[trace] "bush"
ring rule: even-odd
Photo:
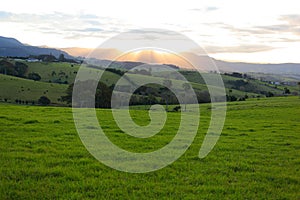
[[[173,108],[173,111],[178,112],[181,108],[181,106],[177,106]]]
[[[28,74],[28,78],[33,80],[37,81],[41,80],[41,76],[37,73],[33,73],[35,72]]]
[[[233,102],[231,101],[237,101],[238,100],[237,97],[236,97],[232,95],[226,95],[227,101]]]
[[[38,101],[38,104],[42,105],[46,106],[44,105],[49,105],[51,102],[49,98],[45,96],[41,96]]]

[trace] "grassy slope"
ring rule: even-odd
[[[69,85],[65,84],[49,83],[49,80],[53,82],[60,78],[62,82],[67,80],[69,84],[75,80],[76,74],[79,68],[79,65],[73,64],[72,68],[70,63],[29,63],[22,61],[29,66],[28,71],[26,75],[33,72],[38,73],[42,77],[41,81],[34,81],[17,77],[0,74],[0,101],[8,98],[8,102],[15,102],[16,99],[20,99],[23,101],[33,101],[37,102],[40,96],[44,95],[48,97],[51,101],[51,102],[65,105],[65,102],[58,101],[58,98],[65,95],[66,90]],[[119,76],[115,74],[110,72],[106,72],[104,77],[103,77],[102,81],[110,85],[115,82]],[[52,75],[53,70],[57,74],[53,76]],[[88,69],[92,72],[96,69]],[[60,72],[64,72],[60,75],[59,74]]]
[[[74,82],[75,79],[80,66],[79,64],[64,63],[58,62],[49,63],[41,62],[37,62],[35,63],[26,63],[29,67],[27,74],[34,72],[38,73],[42,77],[41,81],[46,82],[52,81],[53,82],[58,79],[62,81],[67,81],[69,84]],[[106,72],[103,81],[110,85],[115,82],[115,81],[119,76],[115,74],[110,72]],[[92,73],[98,70],[91,68],[87,69]]]
[[[297,92],[299,88],[292,86],[277,86],[277,88],[275,88],[275,86],[268,83],[257,80],[248,80],[249,84],[251,85],[253,90],[252,91],[256,90],[259,91],[267,91],[271,92],[276,95],[282,95],[284,88],[285,87],[289,88],[291,92]],[[232,88],[233,86],[231,82],[239,80],[243,80],[242,78],[238,78],[222,74],[222,79],[227,89]],[[204,83],[204,82],[200,77],[199,79],[199,74],[195,73],[189,73],[185,72],[188,74],[187,77],[188,80],[197,83]],[[232,95],[239,96],[241,96],[241,93],[245,94],[245,92],[242,92],[238,90],[233,90]],[[213,74],[207,74],[206,76],[213,80],[215,79],[217,75],[212,73]],[[263,96],[265,95],[251,93],[247,92],[248,96],[256,96],[258,95]]]
[[[42,62],[37,62],[31,63],[23,62],[30,67],[27,73],[28,74],[34,72],[40,74],[41,78],[42,77],[41,81],[47,82],[52,81],[52,82],[57,79],[61,78],[62,81],[67,81],[70,83],[72,83],[76,76],[76,72],[78,71],[80,65],[76,64],[67,63],[63,63],[59,62],[59,63],[54,62],[50,63]],[[63,72],[64,74],[59,75],[61,74],[58,73]],[[55,76],[54,73],[52,76],[52,72],[55,72]],[[72,65],[73,67],[70,66]]]
[[[0,199],[53,199],[57,198],[72,199],[183,199],[300,199],[300,176],[299,171],[300,157],[300,125],[300,98],[271,98],[265,100],[228,103],[228,109],[226,123],[219,141],[211,153],[204,160],[197,157],[200,146],[209,122],[209,105],[201,105],[201,125],[195,140],[187,152],[178,160],[171,165],[161,170],[146,174],[130,174],[113,170],[100,163],[89,154],[82,144],[76,132],[73,121],[71,109],[67,108],[18,106],[6,104],[0,104]],[[159,147],[172,138],[172,133],[176,128],[180,113],[168,113],[170,120],[163,133],[146,143],[133,139],[124,140],[119,138],[124,137],[113,122],[110,110],[98,110],[98,115],[104,129],[112,141],[128,150],[143,149]],[[149,118],[146,111],[133,111],[133,115],[138,123],[145,123]]]
[[[56,84],[41,82],[25,79],[19,78],[17,77],[0,74],[0,100],[4,99],[8,99],[8,102],[15,102],[16,99],[20,99],[24,101],[33,101],[37,102],[38,99],[42,96],[46,96],[54,103],[62,103],[57,101],[57,99],[64,95],[68,85],[58,84]]]
[[[0,100],[6,98],[12,102],[16,99],[27,100],[37,100],[42,95],[48,96],[53,103],[58,103],[57,99],[63,95],[67,86],[67,85],[48,84],[13,78],[20,81],[13,83],[10,77],[6,79],[4,75],[0,75],[1,84],[0,89]],[[58,80],[62,82],[66,81],[69,83],[73,82],[80,65],[76,64],[55,62],[53,63],[38,62],[34,63],[23,62],[29,66],[29,69],[27,75],[32,72],[35,72],[41,75],[42,79],[40,80],[43,82],[49,83],[49,81],[54,82]],[[250,82],[254,87],[260,90],[269,91],[273,92],[275,94],[282,94],[283,86],[278,86],[279,89],[274,88],[274,86],[255,80]],[[192,84],[195,89],[202,90],[206,90],[206,87],[199,78],[199,74],[189,73],[187,79],[194,82]],[[147,79],[157,83],[162,82],[163,78],[157,77],[150,77],[137,74],[128,74],[129,77],[139,82],[143,82],[147,78]],[[120,76],[110,72],[106,72],[102,80],[109,85],[114,84],[119,77]],[[264,96],[264,95],[232,89],[231,95],[238,97],[243,97],[246,93],[249,97]],[[232,86],[227,82],[240,79],[230,76],[222,75],[226,88],[227,94],[229,94],[229,89]],[[176,80],[172,80],[173,84],[173,87],[182,88],[182,81]],[[287,87],[293,92],[299,89],[295,87]],[[215,74],[208,74],[212,80],[215,78]],[[95,72],[95,69],[90,68],[91,73]],[[29,92],[28,88],[34,89]],[[44,94],[47,89],[49,93]],[[7,84],[3,79],[8,80]]]
[[[39,73],[42,77],[42,81],[47,82],[56,80],[60,78],[63,81],[68,81],[68,83],[72,83],[76,77],[76,73],[74,73],[78,71],[80,65],[73,64],[72,68],[70,63],[42,63],[36,62],[38,63],[26,63],[29,67],[28,73],[33,72]],[[187,79],[195,83],[192,83],[194,88],[201,90],[206,90],[206,85],[201,82],[201,80],[199,84],[199,79],[198,74],[189,74]],[[128,74],[128,76],[138,82],[142,82],[146,78],[155,82],[162,82],[162,78],[158,77],[153,77],[145,76],[137,74]],[[119,76],[115,74],[110,72],[106,72],[105,78],[102,80],[106,83],[110,85],[116,82],[115,81]],[[239,97],[243,96],[247,93],[237,90],[233,89],[231,95]],[[239,79],[230,76],[222,75],[222,77],[225,83],[230,80],[237,80]],[[172,80],[174,87],[181,88],[183,82],[178,80]],[[248,96],[253,97],[257,96],[257,94],[248,92]],[[160,72],[158,76],[163,76],[164,72]],[[215,74],[211,74],[211,79],[215,78]],[[272,90],[272,88],[262,88],[268,90]],[[60,72],[64,72],[62,73],[66,75],[59,75]],[[53,70],[56,75],[52,76]],[[89,70],[93,71],[96,69],[91,69]],[[259,88],[259,83],[257,85]],[[67,74],[67,78],[65,77]],[[226,91],[228,92],[228,88]]]

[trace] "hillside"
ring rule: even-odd
[[[6,75],[0,74],[0,100],[5,101],[9,103],[16,103],[16,100],[19,100],[23,102],[22,104],[26,104],[31,105],[33,101],[36,105],[38,100],[41,96],[47,96],[51,100],[52,104],[66,104],[59,100],[61,96],[65,95],[65,92],[68,86],[63,84],[56,84],[30,80]]]
[[[0,36],[0,57],[27,57],[33,55],[42,55],[42,54],[46,55],[50,55],[50,54],[58,58],[62,53],[66,57],[64,58],[72,59],[73,57],[67,53],[61,50],[52,48],[45,48],[33,46],[25,45],[13,38],[9,38]]]
[[[203,55],[197,55],[193,53],[189,52],[183,52],[179,54],[195,64],[195,66],[201,69],[208,71],[213,70],[208,66],[212,66],[213,61],[221,72],[230,72],[251,73],[249,72],[258,73],[264,73],[284,75],[293,75],[297,74],[300,75],[300,63],[280,63],[276,64],[258,63],[232,62],[219,60],[209,56]],[[80,56],[85,57],[90,56],[94,58],[99,59],[99,63],[103,60],[105,56],[109,57],[111,59],[113,58],[112,55],[117,55],[121,53],[116,49],[93,49],[71,48],[63,49],[75,56]],[[162,58],[158,55],[151,58],[154,63],[162,63],[161,59],[169,61],[178,66],[183,67],[182,64],[181,59],[173,55],[164,54],[164,57]],[[147,57],[148,56],[141,56],[138,61],[141,62],[149,63]],[[134,57],[127,56],[127,61],[136,61],[137,58],[133,56]],[[300,80],[300,78],[297,79]]]
[[[66,90],[74,81],[80,66],[79,64],[64,62],[28,62],[18,59],[0,59],[1,87],[1,91],[0,100],[4,101],[6,98],[8,102],[13,102],[17,99],[24,101],[36,101],[40,96],[45,95],[55,104],[66,105],[66,102],[61,102],[61,96],[66,96]],[[229,101],[242,100],[246,98],[267,97],[287,95],[292,94],[297,96],[298,90],[297,86],[273,85],[268,82],[263,82],[246,75],[236,73],[235,75],[227,74],[222,75]],[[127,74],[127,80],[131,80],[132,83],[139,85],[146,79],[159,85],[148,85],[137,90],[134,95],[135,104],[142,104],[150,101],[158,103],[162,101],[162,94],[168,91],[162,88],[163,80],[170,79],[172,83],[172,87],[183,91],[183,86],[184,81],[180,78],[170,76],[170,72],[161,70],[151,70],[151,76],[147,75],[148,72],[146,68],[139,71],[135,71]],[[209,102],[206,84],[200,75],[196,71],[178,70],[191,84],[197,95],[199,102]],[[130,62],[119,62],[114,64],[114,68],[111,68],[103,74],[101,81],[112,89],[122,75],[125,73],[127,68],[121,68],[121,66],[126,66],[130,68]],[[101,66],[89,65],[84,65],[90,73],[95,73],[104,72]],[[177,102],[174,96],[170,92],[170,104],[176,104]],[[213,73],[205,74],[213,80],[218,76]],[[28,80],[34,75],[40,77],[38,81]],[[121,84],[126,88],[130,83],[126,81]],[[122,90],[119,86],[117,90],[121,96]],[[159,65],[150,67],[161,69]],[[23,71],[20,71],[20,66],[23,66]],[[9,72],[11,76],[3,74]],[[134,62],[134,66],[138,64]],[[120,67],[115,67],[117,65]]]
[[[43,54],[46,55],[52,55],[58,58],[62,54],[68,59],[74,59],[74,57],[87,57],[91,52],[92,54],[90,56],[94,58],[89,60],[98,65],[102,65],[112,61],[107,60],[103,60],[105,56],[109,57],[110,54],[116,55],[120,53],[120,51],[116,49],[96,49],[72,48],[57,49],[53,48],[45,48],[27,45],[22,44],[18,39],[4,37],[0,36],[0,56],[7,57],[27,57],[31,55],[35,55],[35,56]],[[186,58],[196,64],[196,66],[204,70],[210,71],[212,69],[207,66],[212,66],[212,61],[214,62],[221,72],[232,72],[251,73],[249,72],[258,73],[280,74],[295,75],[300,75],[300,63],[290,63],[268,64],[255,63],[233,62],[218,60],[208,56],[199,55],[189,52],[182,52],[180,55]],[[124,68],[128,69],[132,68],[136,64],[143,63],[147,63],[148,60],[143,60],[144,55],[138,60],[131,60],[129,56],[127,61],[119,61],[114,63],[114,67],[119,68]],[[172,55],[164,55],[164,59],[165,59],[171,62],[175,65],[182,67],[180,62]],[[152,60],[157,63],[161,63],[161,60]],[[66,53],[66,51],[74,54],[72,55]]]
[[[298,63],[291,63],[269,64],[255,63],[235,62],[231,62],[219,60],[212,58],[208,56],[198,55],[188,52],[182,53],[182,55],[194,63],[197,63],[198,67],[202,67],[208,71],[212,70],[206,66],[212,66],[212,61],[213,61],[221,72],[233,72],[248,73],[250,72],[259,73],[284,74],[300,74],[300,64]]]

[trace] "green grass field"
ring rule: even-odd
[[[198,153],[209,123],[210,115],[210,104],[201,104],[201,120],[197,136],[193,143],[184,155],[172,164],[158,171],[144,174],[133,174],[117,171],[102,164],[90,155],[81,142],[75,128],[70,108],[28,106],[20,106],[9,104],[0,104],[0,199],[300,199],[300,99],[296,97],[282,97],[229,103],[226,121],[221,137],[215,147],[205,159],[198,159]],[[100,109],[97,112],[101,126],[113,142],[123,148],[132,151],[150,151],[161,147],[171,140],[178,125],[180,113],[169,112],[166,127],[156,136],[145,140],[132,138],[121,132],[113,121],[110,110]],[[146,125],[150,118],[146,110],[132,110],[131,114],[138,124]],[[188,105],[188,109],[192,110],[194,105]]]

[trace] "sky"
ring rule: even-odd
[[[220,60],[262,63],[288,63],[295,62],[300,63],[300,4],[295,0],[274,1],[264,0],[191,0],[182,1],[176,0],[153,0],[149,1],[135,0],[109,0],[105,1],[99,0],[72,1],[62,0],[41,1],[27,0],[1,1],[0,14],[0,36],[16,38],[23,43],[38,46],[46,45],[57,48],[75,47],[90,48],[95,48],[108,39],[120,33],[134,29],[155,28],[167,29],[181,33],[193,40],[207,51],[208,55]]]

